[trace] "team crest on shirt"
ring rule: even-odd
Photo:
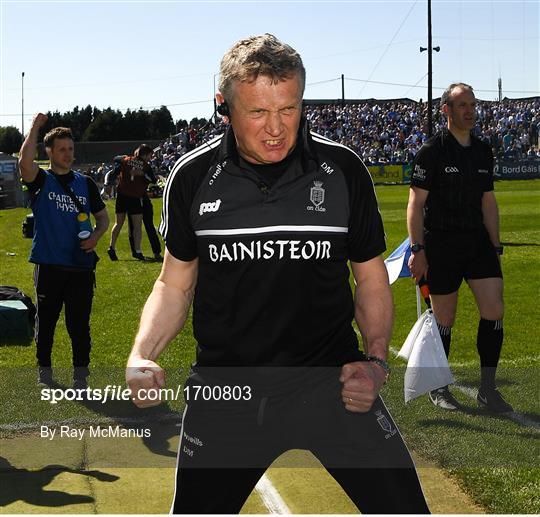
[[[327,209],[321,206],[325,199],[325,190],[326,189],[322,188],[323,182],[321,181],[314,181],[314,186],[310,190],[310,200],[314,206],[308,206],[307,210],[311,211],[315,210],[316,211],[323,212]]]
[[[380,409],[374,413],[377,417],[377,421],[381,428],[386,432],[385,439],[388,439],[393,436],[397,433],[397,429],[393,426],[389,419],[383,413]]]
[[[444,169],[446,173],[458,173],[460,172],[458,168],[459,167],[453,166],[448,166]]]

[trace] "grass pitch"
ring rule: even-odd
[[[472,296],[466,286],[462,287],[452,342],[451,366],[463,391],[452,390],[469,410],[461,412],[448,413],[435,408],[423,397],[405,406],[403,402],[403,363],[391,355],[394,371],[383,395],[411,449],[445,468],[476,502],[491,513],[540,513],[539,423],[540,419],[539,353],[540,223],[540,180],[496,182],[496,192],[501,214],[501,238],[506,247],[503,259],[505,282],[505,341],[499,373],[499,386],[522,418],[521,423],[502,417],[493,417],[478,410],[469,395],[478,382],[478,359],[475,344],[478,316]],[[92,321],[93,350],[92,355],[92,386],[123,383],[123,368],[135,334],[141,309],[160,270],[160,263],[142,263],[131,258],[124,227],[118,243],[119,262],[111,263],[106,254],[110,232],[100,242],[98,251],[103,260],[99,263]],[[0,346],[1,435],[11,436],[44,422],[78,421],[88,423],[121,417],[137,418],[141,416],[160,418],[170,410],[181,410],[181,401],[150,411],[135,410],[130,403],[107,405],[67,402],[52,405],[40,401],[35,381],[34,346],[29,343]],[[0,284],[17,286],[33,296],[32,276],[33,266],[27,262],[31,241],[21,237],[21,223],[28,209],[0,210]],[[401,186],[386,186],[376,188],[387,233],[388,254],[406,237],[405,213],[408,188]],[[392,286],[396,308],[396,318],[392,348],[398,350],[416,319],[414,287],[409,279],[400,279]],[[174,340],[160,359],[160,364],[168,370],[171,385],[181,381],[194,355],[195,347],[189,320],[185,330]],[[69,341],[62,318],[57,328],[53,358],[54,366],[66,368],[57,370],[58,381],[64,385],[69,385],[71,356]],[[156,225],[161,207],[160,200],[154,200]],[[108,202],[109,213],[113,221],[113,204]],[[149,253],[149,243],[143,242],[144,249]]]

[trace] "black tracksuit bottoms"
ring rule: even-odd
[[[147,194],[142,199],[142,219],[151,247],[153,254],[157,255],[161,253],[161,244],[154,225],[153,214],[153,208],[152,203]],[[134,246],[133,233],[133,224],[128,213],[129,241],[132,254],[136,251]]]
[[[54,266],[37,264],[34,273],[34,282],[36,290],[37,306],[35,333],[35,338],[37,349],[36,354],[38,365],[44,367],[50,367],[55,328],[63,305],[64,306],[66,326],[72,343],[73,366],[79,368],[88,367],[90,360],[91,339],[90,334],[90,319],[95,279],[95,271],[71,271]]]
[[[338,483],[362,513],[397,514],[424,514],[429,512],[412,459],[394,422],[380,396],[368,413],[352,413],[345,409],[340,393],[339,370],[333,369],[334,374],[317,375],[315,381],[280,396],[260,397],[256,395],[249,401],[215,401],[191,400],[184,411],[179,447],[175,495],[171,512],[185,514],[238,513],[260,478],[273,461],[284,452],[291,449],[303,449],[311,451]]]

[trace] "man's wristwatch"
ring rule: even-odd
[[[420,251],[425,249],[424,245],[415,242],[411,245],[411,249],[412,253],[416,253]]]
[[[368,362],[372,362],[380,366],[385,372],[385,384],[387,381],[391,370],[389,365],[388,362],[376,356],[371,355],[367,355],[366,358]]]
[[[502,246],[494,246],[494,248],[496,252],[498,255],[502,255],[503,253],[504,247]]]

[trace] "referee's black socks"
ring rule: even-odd
[[[440,325],[442,324],[437,323],[437,325],[441,338],[446,356],[447,358],[449,357],[451,337],[451,331],[452,327],[447,327]]]
[[[477,343],[477,349],[480,357],[481,373],[481,377],[480,384],[482,389],[495,389],[495,376],[498,363],[503,342],[503,324],[502,320],[488,320],[481,318],[478,326]]]

